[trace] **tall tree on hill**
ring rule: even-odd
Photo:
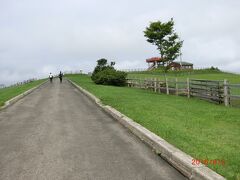
[[[147,39],[147,41],[154,45],[156,45],[158,50],[160,51],[160,55],[163,61],[168,65],[177,58],[180,54],[180,50],[182,46],[183,42],[183,40],[182,42],[174,29],[174,22],[172,18],[171,20],[165,23],[160,21],[152,22],[150,24],[148,28],[147,26],[145,32],[144,30],[144,35]]]

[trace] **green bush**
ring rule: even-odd
[[[120,86],[124,86],[126,84],[126,80],[127,74],[125,72],[114,70],[116,69],[110,68],[105,68],[105,69],[96,73],[92,76],[92,80],[97,84],[108,85]]]
[[[97,61],[97,65],[94,70],[92,75],[91,78],[96,84],[110,85],[119,86],[123,86],[127,83],[126,82],[127,73],[120,71],[115,70],[113,66],[115,65],[115,62],[111,62],[110,65],[108,65],[107,60],[103,58]]]

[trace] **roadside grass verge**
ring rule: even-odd
[[[35,81],[22,85],[0,89],[0,107],[4,105],[5,102],[22,93],[23,93],[28,90],[44,82],[47,79],[41,79],[43,80],[39,80]]]
[[[225,165],[207,165],[209,167],[225,177],[229,179],[237,179],[240,175],[240,110],[235,108],[229,108],[213,104],[196,99],[189,99],[182,97],[160,94],[140,89],[97,85],[92,82],[89,76],[81,75],[70,75],[67,77],[95,95],[105,104],[107,104],[115,108],[140,124],[169,142],[196,159],[205,160],[205,159],[212,160],[218,159],[225,161]]]

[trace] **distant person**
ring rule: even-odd
[[[51,72],[49,75],[50,82],[52,83],[53,79],[53,76]]]
[[[60,83],[62,83],[63,73],[60,71],[59,75]]]

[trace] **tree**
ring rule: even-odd
[[[114,68],[112,66],[108,66],[107,61],[107,59],[103,58],[98,60],[97,61],[97,65],[94,70],[93,73],[93,75],[107,68]]]
[[[97,65],[101,67],[103,67],[107,65],[107,59],[103,58],[98,60],[97,61]]]
[[[97,60],[97,65],[94,70],[92,75],[91,78],[96,84],[110,85],[119,86],[123,86],[126,84],[126,80],[127,74],[124,72],[115,70],[114,68],[115,62],[110,62],[110,66],[108,63],[106,59],[102,58],[102,59]]]
[[[115,64],[116,63],[112,61],[111,63],[110,61],[110,66],[114,66]]]
[[[168,65],[177,58],[180,54],[180,50],[182,46],[183,42],[183,41],[180,40],[178,35],[177,34],[174,30],[174,22],[172,18],[171,20],[165,23],[158,21],[150,23],[149,27],[146,27],[146,30],[144,31],[144,35],[150,43],[157,46],[157,48],[160,52],[161,59]]]

